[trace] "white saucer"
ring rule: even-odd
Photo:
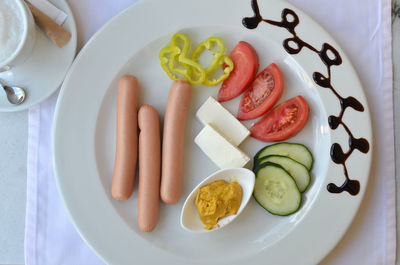
[[[9,85],[13,85],[25,88],[27,95],[25,102],[19,105],[13,105],[8,102],[4,91],[0,91],[0,112],[10,112],[23,110],[31,107],[45,100],[58,89],[64,78],[75,56],[77,43],[77,34],[75,22],[71,11],[65,0],[51,0],[57,7],[67,13],[68,17],[62,26],[69,31],[72,35],[69,41],[63,48],[59,48],[45,36],[45,34],[37,27],[36,42],[30,57],[21,65],[17,66],[6,72],[0,73],[0,79]]]

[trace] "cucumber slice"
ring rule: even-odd
[[[256,180],[253,195],[257,202],[265,209],[269,212],[275,215],[286,216],[296,212],[300,207],[302,199],[301,194],[294,180],[287,171],[286,171],[280,166],[273,163],[267,162],[259,165],[263,167],[259,169],[256,174]]]
[[[311,153],[307,147],[301,144],[293,143],[289,143],[283,142],[267,146],[262,149],[255,155],[254,160],[254,164],[258,164],[258,160],[264,157],[271,155],[278,155],[285,156],[289,157],[298,162],[302,164],[309,170],[311,170],[313,163],[313,158]]]
[[[270,155],[272,156],[267,156],[260,159],[258,163],[254,169],[255,174],[260,169],[260,165],[266,162],[270,162],[278,164],[284,168],[294,179],[300,192],[304,192],[308,187],[311,181],[311,177],[309,172],[307,168],[302,164],[288,157],[275,155]]]

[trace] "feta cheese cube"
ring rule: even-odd
[[[206,125],[200,132],[196,137],[194,141],[207,156],[221,169],[225,168],[244,167],[250,159],[247,155],[231,143],[220,134],[210,125]]]
[[[248,129],[239,121],[226,109],[218,102],[212,97],[209,97],[205,102],[199,109],[196,114],[197,118],[205,125],[210,124],[221,134],[229,141],[234,145],[237,146],[245,139],[249,136],[250,133]]]

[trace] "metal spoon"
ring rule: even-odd
[[[26,95],[25,90],[19,87],[12,86],[8,86],[0,83],[0,85],[5,91],[6,92],[8,101],[12,104],[17,105],[21,104],[25,99]]]

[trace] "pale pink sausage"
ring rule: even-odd
[[[191,85],[186,81],[180,79],[172,84],[169,93],[166,110],[164,118],[163,143],[162,156],[162,166],[161,189],[160,193],[163,201],[168,204],[172,204],[178,202],[180,198],[183,167],[184,141],[186,121],[192,90]]]
[[[116,152],[112,185],[112,196],[117,200],[127,200],[131,195],[133,190],[137,159],[137,114],[139,89],[137,79],[133,76],[129,75],[125,75],[119,80],[118,87],[117,103],[116,146]]]
[[[140,130],[139,139],[139,177],[138,200],[138,222],[140,229],[144,232],[151,232],[156,227],[158,218],[159,199],[160,189],[161,161],[161,146],[159,117],[156,109],[149,105],[145,105],[140,108],[138,116],[138,121]]]

